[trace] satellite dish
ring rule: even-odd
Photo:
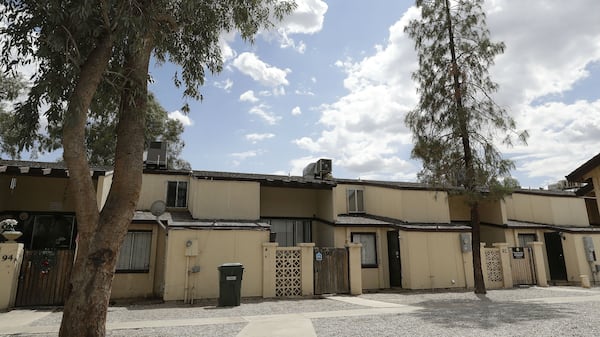
[[[166,209],[166,204],[164,201],[160,200],[157,200],[152,203],[150,211],[154,216],[158,217],[165,213]]]

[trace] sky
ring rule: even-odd
[[[219,74],[208,76],[202,90],[203,102],[185,99],[171,81],[178,66],[170,64],[150,66],[152,81],[150,89],[173,118],[181,120],[186,127],[182,137],[186,144],[182,156],[196,170],[300,175],[306,165],[320,158],[333,159],[333,177],[410,181],[414,181],[422,163],[411,158],[412,137],[404,122],[404,115],[417,104],[416,87],[410,76],[417,66],[414,44],[403,32],[404,26],[420,14],[412,1],[389,0],[367,1],[332,0],[297,0],[297,10],[271,31],[260,32],[253,45],[243,42],[235,33],[223,34],[221,46],[225,57],[224,70]],[[516,169],[511,173],[525,187],[538,188],[559,180],[600,151],[600,1],[592,0],[553,1],[543,0],[495,0],[484,3],[492,40],[505,42],[505,53],[497,57],[489,74],[500,86],[494,98],[517,121],[517,128],[529,131],[528,145],[501,149],[504,156],[515,161]],[[192,110],[187,116],[179,111],[186,101]]]

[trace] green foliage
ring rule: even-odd
[[[148,104],[146,116],[145,143],[147,147],[152,140],[165,141],[168,145],[167,151],[168,155],[168,168],[177,169],[189,169],[191,165],[179,157],[185,145],[180,137],[184,130],[184,126],[180,121],[168,118],[168,113],[156,100],[153,94],[148,94]],[[112,104],[109,110],[105,110],[108,106],[105,105],[103,110],[99,111],[92,110],[86,126],[86,143],[88,151],[88,161],[91,165],[106,166],[114,166],[116,139],[115,137],[118,120],[117,116],[118,112],[118,105]]]
[[[10,145],[16,143],[18,135],[14,132],[13,123],[13,116],[10,112],[9,105],[8,103],[15,100],[22,91],[25,86],[22,80],[18,77],[10,77],[0,72],[0,152],[7,153],[12,156],[11,150],[14,148]]]
[[[218,42],[223,31],[239,30],[243,39],[251,41],[259,29],[272,27],[272,20],[278,20],[294,8],[294,2],[273,0],[253,1],[225,0],[195,1],[114,1],[73,1],[1,0],[0,15],[6,18],[8,25],[0,28],[0,34],[5,37],[2,42],[2,50],[10,50],[14,53],[4,53],[0,61],[5,70],[14,72],[17,66],[36,62],[39,66],[37,74],[32,78],[33,84],[25,101],[17,104],[13,115],[1,115],[4,152],[16,159],[23,150],[41,153],[60,149],[65,109],[72,93],[83,63],[103,35],[110,34],[114,42],[112,58],[88,114],[86,137],[90,164],[113,165],[116,123],[123,90],[128,77],[124,64],[128,50],[139,47],[134,45],[140,36],[151,35],[155,44],[154,57],[160,62],[169,61],[181,65],[181,74],[174,74],[174,81],[177,86],[185,85],[184,97],[201,98],[200,89],[207,71],[214,73],[222,71],[222,57]],[[178,158],[184,144],[179,138],[183,127],[179,122],[166,118],[166,112],[151,98],[147,119],[146,141],[157,139],[168,141],[170,157],[173,161],[169,167],[190,167],[187,163]],[[40,129],[40,112],[47,118],[46,130]]]
[[[105,36],[110,36],[113,44],[111,60],[92,104],[98,106],[119,100],[129,77],[129,72],[123,65],[129,51],[140,48],[141,37],[151,37],[155,59],[159,62],[169,61],[181,66],[181,72],[174,74],[174,84],[185,87],[184,96],[201,100],[200,88],[204,82],[206,72],[215,73],[222,71],[223,61],[218,41],[222,33],[237,30],[243,39],[252,42],[255,34],[261,29],[269,28],[295,7],[294,1],[264,0],[208,0],[204,1],[188,0],[130,0],[126,1],[118,0],[51,0],[47,1],[31,0],[0,0],[0,14],[8,25],[0,27],[1,49],[13,52],[1,54],[0,65],[6,71],[15,72],[16,67],[34,62],[39,65],[37,73],[31,79],[33,83],[26,100],[16,106],[15,133],[19,142],[18,151],[26,150],[49,151],[59,148],[64,113],[82,66],[100,39]],[[40,130],[40,112],[48,119],[47,130]],[[104,120],[99,115],[91,119]],[[189,111],[186,104],[184,111]]]
[[[446,0],[420,1],[416,3],[421,9],[421,18],[410,22],[404,31],[415,41],[419,67],[413,74],[419,96],[418,106],[406,116],[405,121],[413,133],[415,145],[411,155],[423,161],[423,168],[419,175],[420,180],[437,185],[452,186],[463,186],[462,191],[476,199],[481,197],[479,191],[493,189],[499,186],[498,181],[508,176],[514,165],[511,161],[503,158],[496,146],[498,142],[511,146],[515,140],[526,142],[527,132],[517,132],[515,123],[506,110],[494,102],[493,95],[498,89],[498,85],[489,78],[488,70],[497,55],[503,53],[505,47],[504,43],[491,41],[487,28],[481,0],[454,0],[446,12]]]

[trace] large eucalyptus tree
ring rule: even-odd
[[[480,246],[480,221],[479,206],[482,199],[491,196],[497,197],[502,194],[504,185],[499,182],[503,177],[508,177],[514,165],[512,161],[503,158],[497,147],[501,143],[512,145],[514,138],[525,143],[527,132],[518,132],[513,119],[506,110],[494,101],[493,95],[498,89],[498,85],[491,80],[488,71],[496,56],[504,52],[504,43],[491,41],[481,0],[417,0],[416,4],[421,10],[421,18],[412,20],[404,30],[415,42],[419,68],[413,74],[419,96],[418,106],[407,114],[405,121],[413,133],[414,145],[412,156],[423,161],[423,170],[418,174],[421,180],[432,184],[455,187],[451,192],[465,195],[470,208],[475,292],[481,294],[486,293],[481,266]]]
[[[294,2],[274,0],[92,0],[87,1],[71,0],[1,0],[0,15],[5,21],[0,31],[3,38],[0,64],[9,70],[31,60],[40,64],[26,101],[17,107],[20,124],[19,137],[24,148],[32,147],[40,138],[40,112],[44,113],[50,126],[62,129],[63,156],[70,173],[70,193],[74,194],[78,231],[77,257],[74,264],[60,330],[60,336],[104,336],[106,315],[118,252],[134,213],[141,186],[147,98],[148,69],[151,55],[159,62],[170,61],[181,66],[181,74],[175,74],[175,84],[185,86],[184,95],[196,99],[201,98],[200,90],[206,72],[220,72],[223,62],[218,39],[224,31],[238,30],[243,39],[251,41],[259,29],[269,28],[294,8]],[[119,104],[112,186],[103,209],[98,210],[86,153],[85,132],[91,106],[108,99],[117,100]]]

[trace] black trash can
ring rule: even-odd
[[[218,306],[240,306],[241,290],[241,284],[244,267],[241,263],[225,263],[218,267],[220,277],[219,286],[219,293]]]

